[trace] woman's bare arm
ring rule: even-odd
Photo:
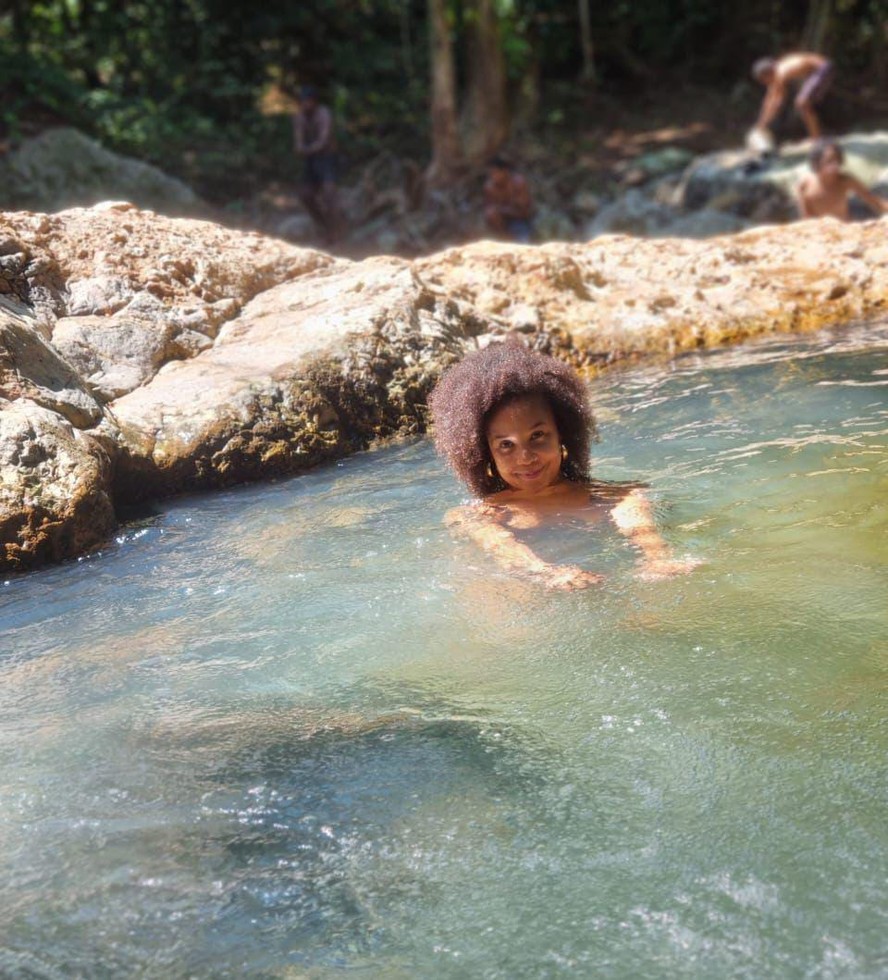
[[[796,201],[802,218],[816,217],[809,204],[807,190],[808,192],[809,180],[808,176],[803,176],[797,183],[795,191]]]
[[[640,577],[651,579],[663,578],[686,573],[692,570],[699,563],[692,561],[673,558],[670,547],[657,530],[649,500],[641,489],[633,489],[620,500],[611,512],[611,516],[618,530],[628,538],[640,551],[642,555]]]
[[[576,589],[599,583],[604,577],[576,566],[552,564],[544,561],[530,548],[518,540],[510,530],[503,525],[500,513],[494,508],[484,504],[454,508],[445,516],[445,522],[453,531],[469,538],[506,570],[530,576],[553,588]]]

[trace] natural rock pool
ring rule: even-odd
[[[101,554],[0,584],[0,976],[23,977],[651,977],[884,977],[886,973],[888,590],[888,323],[804,338],[780,338],[605,377],[592,385],[603,439],[596,449],[598,478],[648,480],[665,534],[677,550],[706,561],[691,576],[654,583],[632,577],[634,553],[616,533],[553,533],[547,551],[609,574],[607,586],[579,593],[547,592],[500,572],[468,543],[451,540],[440,519],[463,495],[425,441],[366,454],[292,480],[175,501],[130,526]]]

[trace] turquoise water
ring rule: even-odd
[[[639,582],[630,545],[606,529],[557,531],[545,545],[556,556],[607,572],[605,587],[580,593],[550,593],[501,573],[469,544],[450,539],[440,517],[464,496],[424,441],[367,454],[293,480],[165,503],[96,556],[0,584],[0,977],[525,978],[556,977],[871,978],[888,976],[888,569],[888,325],[798,339],[784,338],[604,378],[592,387],[603,439],[595,448],[597,477],[649,481],[664,534],[678,551],[706,562],[687,578]]]

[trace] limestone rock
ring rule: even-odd
[[[527,250],[483,241],[413,262],[422,277],[482,314],[503,312],[498,300],[493,306],[490,298],[506,295],[512,305],[529,304],[537,310],[557,352],[580,365],[596,366],[652,351],[673,351],[733,342],[766,332],[809,329],[876,316],[888,311],[888,217],[865,223],[844,223],[829,219],[747,230],[739,234],[699,241],[675,238],[661,243],[627,236],[604,236],[584,245],[554,243]]]
[[[121,317],[118,313],[115,317],[83,316],[62,318],[57,321],[52,334],[53,345],[84,377],[95,394],[105,403],[132,390],[150,379],[161,365],[172,358],[176,330],[162,315],[154,320]],[[203,337],[203,347],[212,345],[210,338]]]
[[[876,316],[888,309],[888,220],[846,224],[829,220],[755,229],[702,241],[674,237],[661,241],[612,234],[584,244],[554,242],[538,247],[481,241],[410,262],[385,256],[352,263],[257,235],[230,231],[207,222],[166,218],[122,203],[52,214],[6,213],[0,219],[0,568],[25,568],[82,552],[100,543],[114,528],[114,506],[145,497],[291,473],[387,438],[424,430],[426,397],[442,368],[467,350],[517,329],[530,345],[591,369],[651,351],[673,351],[729,342],[772,330],[802,330]],[[693,218],[714,230],[732,215],[701,210]],[[659,234],[678,228],[683,215],[672,212]]]
[[[111,312],[129,297],[150,295],[160,299],[166,309],[184,313],[213,308],[220,302],[231,301],[239,306],[270,285],[296,277],[336,262],[331,256],[252,233],[237,232],[206,221],[167,218],[122,202],[107,202],[91,209],[78,208],[56,214],[0,213],[0,256],[20,255],[18,278],[26,301],[49,319],[70,314]]]
[[[431,292],[402,260],[381,258],[344,266],[306,281],[285,283],[263,292],[223,327],[213,347],[186,361],[170,361],[145,385],[116,400],[111,407],[120,431],[117,488],[128,497],[236,482],[248,478],[296,471],[395,434],[424,430],[424,401],[441,366],[464,351],[461,341],[473,327],[460,316],[459,306]]]
[[[98,314],[102,315],[113,313],[122,308],[135,297],[135,292],[131,283],[121,276],[93,276],[68,283],[66,308],[70,316],[77,316],[88,314]]]
[[[10,400],[25,398],[64,417],[71,425],[81,429],[90,428],[102,418],[102,409],[77,372],[54,348],[43,339],[29,318],[7,301],[0,300],[0,397]]]
[[[85,552],[102,543],[116,526],[110,490],[110,468],[108,460],[98,443],[75,428],[57,413],[24,398],[2,406],[0,413],[0,546],[0,568],[25,569]]]
[[[48,130],[24,142],[3,161],[0,175],[7,198],[18,208],[39,207],[54,211],[75,206],[90,206],[112,197],[133,202],[139,206],[177,215],[202,213],[207,210],[193,191],[182,182],[143,162],[114,153],[77,130],[65,127]]]
[[[193,357],[210,346],[224,324],[264,288],[336,264],[331,257],[255,235],[232,232],[206,222],[167,219],[121,202],[49,216],[24,213],[0,215],[0,273],[6,286],[0,292],[0,412],[8,444],[0,516],[7,567],[22,567],[79,553],[100,541],[113,525],[109,475],[117,454],[120,435],[115,422],[103,409],[104,403],[149,381],[163,363]],[[45,447],[35,468],[24,464],[34,453],[14,448],[23,441]],[[72,473],[81,474],[83,489],[72,495]],[[45,484],[36,500],[31,491]],[[56,468],[45,461],[64,460]]]

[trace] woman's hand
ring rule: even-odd
[[[444,519],[451,528],[465,534],[496,560],[506,570],[517,573],[549,588],[563,590],[577,590],[600,584],[604,580],[604,576],[573,565],[549,564],[536,555],[527,545],[517,540],[511,530],[503,526],[504,510],[484,504],[454,508]]]
[[[552,565],[541,576],[543,582],[549,588],[564,590],[577,590],[600,584],[604,581],[605,577],[600,574],[588,571],[578,566],[570,565]]]
[[[647,581],[655,581],[687,574],[700,565],[700,561],[695,559],[657,558],[644,561],[636,574],[638,578]]]

